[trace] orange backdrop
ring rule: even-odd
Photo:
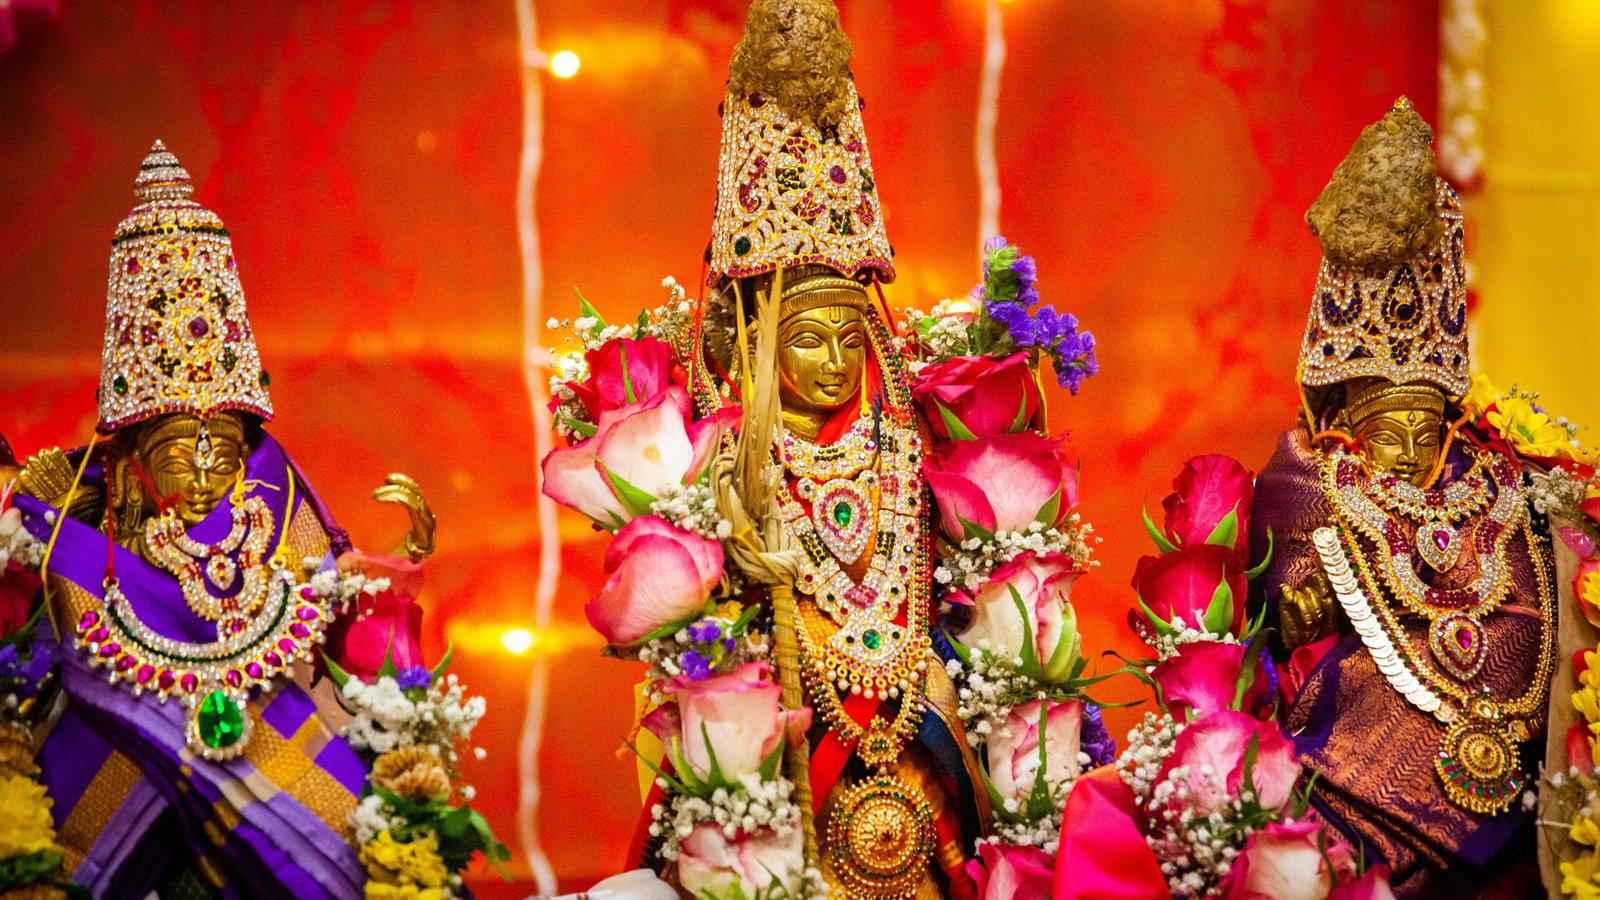
[[[518,750],[534,653],[551,662],[538,829],[563,886],[580,886],[618,866],[638,802],[632,762],[612,754],[629,720],[637,666],[598,659],[580,608],[598,582],[602,541],[574,518],[563,518],[564,566],[552,630],[522,657],[499,648],[500,631],[528,623],[537,572],[536,464],[521,362],[522,305],[515,202],[522,104],[515,4],[334,0],[311,3],[69,3],[54,25],[26,30],[0,71],[0,428],[20,453],[82,442],[92,427],[108,243],[145,150],[158,136],[178,155],[230,230],[278,411],[275,431],[363,547],[387,551],[404,530],[400,515],[365,498],[391,469],[417,477],[440,516],[440,551],[430,564],[426,644],[458,643],[455,670],[491,703],[480,737],[490,756],[470,769],[483,808],[529,873],[517,836]],[[1132,649],[1123,624],[1133,561],[1148,548],[1137,516],[1190,454],[1217,450],[1257,465],[1293,414],[1292,370],[1318,253],[1300,218],[1360,128],[1404,92],[1431,118],[1436,94],[1437,3],[1374,0],[1021,0],[1003,6],[1007,44],[998,127],[1003,232],[1039,259],[1045,301],[1073,311],[1099,338],[1103,373],[1051,409],[1081,453],[1085,513],[1104,538],[1099,572],[1080,583],[1077,601],[1089,648]],[[580,53],[578,77],[545,83],[545,163],[537,192],[548,314],[572,315],[576,285],[608,315],[660,302],[662,275],[693,281],[709,231],[722,75],[743,20],[734,0],[538,2],[541,46]],[[901,278],[889,298],[922,306],[968,290],[976,277],[978,187],[973,153],[984,16],[981,0],[840,0]],[[490,880],[477,882],[484,896],[523,896]]]

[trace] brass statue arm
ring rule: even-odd
[[[1323,572],[1317,571],[1307,576],[1296,585],[1283,587],[1279,608],[1279,624],[1285,645],[1291,650],[1319,640],[1334,633],[1336,626],[1336,604],[1331,583]]]
[[[415,562],[423,561],[435,551],[436,518],[416,482],[408,476],[398,473],[388,475],[384,485],[374,491],[373,498],[379,502],[397,503],[405,508],[411,521],[411,527],[403,542],[403,548],[407,556]]]

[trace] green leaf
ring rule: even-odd
[[[636,323],[635,340],[643,339],[647,334],[649,326],[649,310],[641,310]]]
[[[1008,430],[1009,433],[1016,433],[1022,431],[1027,425],[1027,403],[1028,395],[1026,390],[1024,390],[1021,399],[1018,411]]]
[[[946,631],[947,642],[960,661],[965,665],[970,664],[971,649],[962,644],[954,635],[951,635]]]
[[[450,663],[453,657],[453,640],[447,644],[447,649],[445,654],[431,671],[431,678],[435,681],[439,680],[447,670]]]
[[[1242,661],[1242,669],[1236,685],[1235,694],[1231,708],[1236,711],[1242,710],[1244,700],[1253,686],[1255,677],[1255,671],[1266,642],[1262,640],[1251,640],[1248,645]]]
[[[1232,589],[1225,576],[1216,589],[1204,615],[1203,624],[1207,632],[1218,635],[1226,634],[1232,622],[1234,601]]]
[[[1157,529],[1148,513],[1146,504],[1141,507],[1143,519],[1147,531],[1163,555],[1178,550],[1177,546],[1170,542],[1161,531]]]
[[[324,653],[320,656],[326,667],[329,678],[336,688],[342,689],[352,677],[336,663],[331,654]]]
[[[1264,557],[1256,566],[1249,569],[1245,572],[1246,580],[1253,580],[1266,570],[1272,558],[1274,549],[1274,536],[1271,528],[1268,526],[1267,533],[1268,545]]]
[[[759,772],[763,781],[771,781],[776,778],[787,743],[787,734],[780,740],[773,750],[762,762],[759,768]]]
[[[632,517],[650,515],[650,508],[655,499],[652,495],[613,472],[609,467],[597,459],[597,463],[604,472],[617,497]]]
[[[935,400],[936,406],[949,435],[953,440],[964,441],[976,439],[976,435],[967,428],[955,414],[941,403]]]
[[[637,402],[636,395],[629,374],[625,345],[618,343],[619,360],[625,389],[625,402],[629,404]]]
[[[997,818],[1007,822],[1016,821],[1018,817],[1014,814],[1007,811],[1005,807],[1005,799],[999,793],[987,771],[987,765],[981,761],[977,768],[980,777],[989,796],[992,813]]]
[[[1034,643],[1033,630],[1030,623],[1031,616],[1015,585],[1007,584],[1008,589],[1021,618],[1023,637],[1020,653],[1023,672],[1036,679],[1040,672],[1040,663]]]
[[[994,537],[994,532],[957,515],[957,517],[963,529],[963,539],[968,540],[976,538],[986,543],[992,541]]]
[[[633,743],[625,740],[624,743],[638,758],[642,762],[660,778],[666,781],[670,790],[676,793],[685,794],[690,792],[682,779],[668,773],[662,768],[639,751]]]
[[[709,769],[706,783],[714,787],[719,786],[732,787],[734,783],[727,778],[720,768],[713,744],[709,736],[708,723],[702,720],[701,725],[702,736],[707,754],[709,758]]]
[[[1135,599],[1139,610],[1151,624],[1158,635],[1162,637],[1170,636],[1173,632],[1170,622],[1162,621],[1152,609],[1147,606],[1140,596],[1136,594]]]
[[[703,611],[695,611],[682,618],[661,625],[638,640],[625,646],[635,647],[670,636],[691,624],[703,615]]]
[[[383,661],[377,673],[377,677],[397,677],[398,671],[392,659],[392,648],[396,629],[391,624]]]
[[[1039,713],[1038,736],[1038,750],[1039,764],[1032,789],[1026,806],[1028,817],[1036,820],[1050,813],[1053,808],[1046,776],[1048,771],[1047,738],[1048,704],[1041,701]]]
[[[587,318],[594,318],[597,322],[589,331],[589,337],[597,337],[603,331],[607,324],[599,312],[583,296],[575,285],[574,290],[580,301],[580,316]]]
[[[565,415],[559,415],[559,420],[583,439],[594,437],[598,430],[597,425]]]
[[[1238,526],[1237,503],[1235,507],[1217,524],[1204,543],[1216,546],[1233,547],[1238,537]]]
[[[1062,491],[1058,488],[1047,502],[1036,515],[1034,521],[1048,528],[1054,525],[1059,516],[1062,502]]]

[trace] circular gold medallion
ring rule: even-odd
[[[1477,715],[1469,715],[1458,720],[1446,732],[1435,765],[1447,797],[1458,806],[1482,814],[1497,814],[1505,811],[1518,798],[1524,784],[1517,745],[1503,723]]]
[[[852,895],[899,900],[914,896],[924,878],[935,845],[932,812],[920,788],[892,776],[879,774],[854,785],[839,798],[828,825],[829,858],[835,875]]]

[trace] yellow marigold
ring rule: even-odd
[[[1575,458],[1571,435],[1566,428],[1556,424],[1546,413],[1536,408],[1531,400],[1518,396],[1500,399],[1496,409],[1488,414],[1488,422],[1502,434],[1516,451],[1534,456],[1564,458]]]
[[[450,779],[438,754],[430,748],[412,746],[389,751],[378,757],[374,764],[371,777],[374,784],[413,802],[423,802],[447,795],[450,791]]]
[[[736,621],[742,614],[744,610],[743,604],[737,601],[728,601],[716,606],[714,611],[716,616],[731,621]]]
[[[1584,671],[1579,677],[1579,683],[1589,687],[1600,687],[1600,670],[1596,670],[1600,663],[1600,653],[1595,650],[1582,651],[1584,667]]]
[[[372,880],[381,884],[438,888],[443,886],[449,874],[438,852],[437,837],[429,835],[402,842],[395,840],[389,831],[384,830],[361,848],[361,860],[366,867]]]
[[[1571,836],[1574,841],[1592,847],[1600,844],[1600,824],[1594,817],[1578,815],[1574,817],[1571,832]]]
[[[12,775],[0,780],[0,859],[50,849],[54,844],[54,831],[50,813],[52,802],[42,785],[25,776]]]
[[[1576,896],[1582,900],[1600,900],[1600,885],[1597,885],[1597,871],[1600,867],[1596,853],[1591,851],[1583,854],[1571,861],[1561,863],[1559,867],[1562,877],[1561,890],[1563,894]]]
[[[1578,598],[1587,608],[1600,610],[1600,572],[1594,572],[1580,578],[1575,586]],[[1584,673],[1586,679],[1591,677],[1600,683],[1600,673],[1590,674],[1593,670],[1594,663],[1600,660],[1593,651],[1585,651],[1585,661],[1590,664],[1591,669]]]
[[[1586,686],[1573,693],[1572,698],[1573,707],[1590,723],[1600,722],[1600,696],[1594,687]]]
[[[414,885],[401,886],[369,882],[366,886],[365,893],[366,900],[444,900],[445,894],[441,888],[420,888]]]
[[[1471,387],[1468,393],[1462,398],[1461,408],[1475,419],[1481,416],[1491,404],[1495,403],[1500,397],[1500,392],[1482,373],[1475,373],[1472,377]]]

